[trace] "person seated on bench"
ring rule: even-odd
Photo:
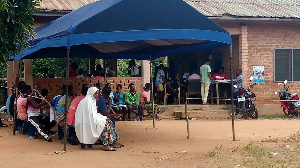
[[[125,116],[127,113],[127,106],[125,104],[125,96],[123,92],[121,91],[122,89],[122,85],[120,84],[118,84],[116,88],[116,92],[114,92],[114,101],[116,105],[116,107],[113,107],[114,111],[119,114],[122,114],[123,112],[123,116],[122,119],[125,120]]]
[[[219,69],[218,73],[215,73],[212,77],[213,80],[221,80],[228,79],[228,76],[222,71],[224,71],[224,67],[220,69]]]
[[[140,96],[140,105],[143,106],[143,110],[147,110],[148,115],[152,115],[153,113],[152,107],[152,103],[150,100],[149,102],[148,93],[150,91],[151,85],[150,83],[146,83],[144,87],[143,88],[144,90]],[[160,112],[160,110],[157,104],[154,104],[155,117],[157,120],[161,119],[157,116],[158,115],[156,114]]]
[[[103,116],[107,116],[111,120],[115,127],[115,119],[120,118],[120,115],[116,115],[116,114],[112,108],[112,100],[109,96],[111,92],[111,88],[110,88],[106,86],[102,89],[102,95],[100,94],[98,95],[98,99],[96,101],[97,108],[97,112],[103,115]]]
[[[220,69],[219,69],[218,73],[215,73],[212,77],[213,80],[221,80],[228,79],[228,76],[222,71],[224,71],[224,67]],[[219,92],[220,96],[223,96],[226,91],[231,87],[223,83],[221,84],[219,84]],[[215,94],[216,92],[216,87],[214,84],[213,91]]]
[[[125,104],[127,105],[128,111],[128,120],[131,120],[130,116],[131,112],[135,112],[132,110],[138,110],[138,113],[136,113],[136,120],[142,120],[143,116],[143,106],[140,105],[139,98],[139,94],[137,93],[135,89],[135,85],[132,83],[129,84],[129,89],[130,89],[125,95]]]
[[[87,146],[88,148],[92,148],[92,144],[96,143],[97,140],[101,138],[103,145],[103,150],[108,151],[114,151],[118,148],[124,147],[124,145],[117,142],[119,138],[115,129],[114,125],[110,119],[97,112],[96,101],[99,95],[99,91],[96,87],[92,87],[88,89],[86,97],[82,99],[77,107],[75,114],[75,131],[78,138],[81,144],[81,148],[83,149]],[[110,89],[105,87],[102,89]]]

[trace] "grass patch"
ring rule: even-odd
[[[222,147],[222,145],[219,147],[215,147],[215,149],[211,151],[210,151],[205,155],[208,157],[214,157],[218,154],[219,154]]]
[[[262,157],[266,153],[264,148],[255,144],[254,142],[250,142],[250,143],[243,148],[243,149],[246,153],[246,155],[250,155],[256,157]]]
[[[289,118],[284,114],[273,114],[269,115],[259,115],[259,118],[265,119],[269,119],[282,118]]]
[[[283,139],[283,142],[288,143],[292,143],[296,142],[296,143],[300,142],[300,131],[296,131],[298,132],[293,133],[288,137]]]

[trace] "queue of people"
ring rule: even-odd
[[[150,103],[148,95],[150,88],[150,83],[145,84],[144,91],[140,94],[136,92],[134,83],[128,85],[129,90],[125,93],[122,92],[122,85],[118,84],[115,92],[112,91],[109,83],[102,88],[98,82],[95,87],[88,88],[86,84],[82,85],[81,95],[75,96],[72,85],[67,86],[62,86],[61,93],[57,95],[48,103],[47,99],[48,93],[47,89],[40,89],[40,85],[34,85],[33,89],[24,82],[20,82],[18,86],[18,95],[14,92],[9,97],[7,101],[13,103],[17,95],[16,108],[17,115],[15,122],[16,127],[15,132],[17,133],[28,134],[28,139],[32,140],[39,136],[49,142],[52,142],[52,137],[57,134],[59,140],[63,139],[65,122],[67,122],[67,137],[69,144],[74,145],[81,144],[81,148],[91,148],[94,143],[103,144],[103,150],[108,151],[112,151],[125,146],[117,141],[119,137],[115,129],[116,121],[120,120],[135,121],[142,121],[144,116],[143,111],[150,110]],[[65,107],[68,107],[67,120],[65,120]],[[9,115],[14,113],[14,108],[9,108]],[[57,131],[51,131],[52,128],[57,125]],[[68,97],[66,97],[66,91],[68,91]],[[155,110],[158,110],[157,105]],[[131,118],[133,113],[134,117]]]

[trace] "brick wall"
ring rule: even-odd
[[[278,95],[273,94],[275,91],[279,91],[283,86],[278,84],[274,82],[274,48],[300,48],[300,24],[295,22],[296,23],[288,23],[281,22],[277,23],[247,23],[247,39],[248,59],[244,59],[241,61],[246,61],[247,65],[246,69],[247,73],[243,73],[245,79],[249,79],[251,75],[253,66],[264,66],[265,74],[265,84],[260,84],[254,87],[253,90],[255,92],[260,103],[280,103],[271,100],[279,100]],[[292,93],[296,92],[299,93],[300,89],[300,82],[292,82],[287,84],[290,86],[290,92]],[[249,85],[249,80],[245,81],[245,86]]]
[[[52,100],[54,96],[58,95],[61,91],[61,87],[65,84],[65,78],[33,78],[33,83],[35,84],[39,84],[41,88],[45,88],[49,90],[49,100]],[[139,94],[141,94],[143,86],[142,79],[141,77],[108,77],[107,79],[107,83],[110,83],[113,91],[115,91],[117,84],[122,84],[122,90],[124,93],[129,90],[127,86],[131,83],[134,83],[136,89]],[[104,78],[70,78],[70,83],[74,88],[76,95],[80,95],[82,84],[86,84],[90,87],[95,86],[97,82],[98,83],[101,83],[102,89],[104,86]]]

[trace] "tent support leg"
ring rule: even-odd
[[[231,107],[232,111],[231,115],[232,117],[232,127],[233,141],[235,141],[235,127],[234,129],[235,125],[234,127],[235,123],[234,122],[235,118],[234,107],[233,92],[233,87],[231,90]],[[233,76],[232,61],[232,45],[228,46],[230,47],[230,70],[231,82],[231,86],[233,86]]]
[[[150,57],[150,74],[151,88],[151,94],[152,108],[152,114],[153,124],[153,128],[155,128],[155,117],[156,115],[154,105],[154,91],[153,93],[154,89],[153,81],[152,72],[152,63],[151,54]]]
[[[104,85],[106,85],[107,81],[107,75],[106,71],[107,65],[107,60],[105,59],[103,60],[104,68]]]
[[[65,106],[65,110],[64,117],[65,115],[64,131],[64,151],[66,151],[67,135],[67,118],[68,104],[69,90],[68,92],[69,88],[68,90],[69,86],[69,63],[70,51],[70,47],[67,47],[67,58],[66,73],[66,97]]]
[[[185,99],[185,114],[187,125],[187,139],[191,138],[190,137],[189,121],[189,119],[187,111],[187,94],[186,92]]]

